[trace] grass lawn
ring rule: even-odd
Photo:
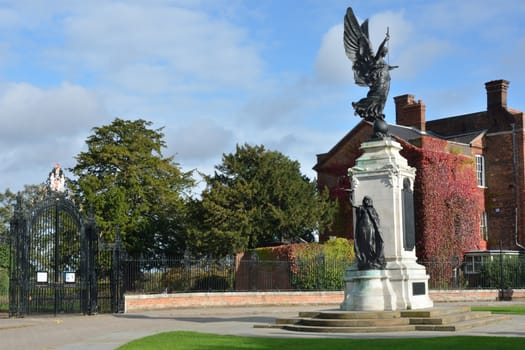
[[[166,332],[133,341],[119,348],[121,350],[199,350],[244,350],[248,349],[263,350],[339,350],[357,349],[361,350],[384,349],[393,350],[397,349],[410,350],[458,349],[465,350],[502,349],[522,349],[525,342],[525,338],[454,336],[427,338],[383,339],[311,339],[289,338],[264,338],[216,335],[192,332]],[[471,306],[472,311],[490,311],[494,313],[525,315],[525,305],[510,305],[506,306]]]
[[[525,315],[525,305],[509,305],[507,306],[472,306],[471,309],[473,311],[490,311],[493,313],[504,314]]]
[[[357,349],[361,350],[384,349],[393,350],[397,349],[408,350],[416,350],[453,349],[470,350],[495,349],[499,350],[512,349],[523,349],[525,338],[488,337],[454,336],[427,338],[391,339],[318,339],[292,338],[264,338],[217,335],[183,331],[162,333],[133,341],[119,348],[121,350],[204,350],[210,349],[217,350],[244,350],[248,349],[261,350],[342,350]]]

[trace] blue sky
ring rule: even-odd
[[[167,145],[163,155],[173,155],[183,169],[211,173],[223,154],[233,152],[236,144],[261,144],[300,162],[303,173],[313,179],[316,154],[327,151],[360,121],[349,104],[366,95],[367,89],[354,85],[350,61],[346,58],[342,44],[343,16],[350,5],[361,21],[369,17],[372,43],[376,49],[388,27],[391,35],[389,63],[401,67],[392,72],[391,90],[385,110],[389,123],[395,120],[393,97],[409,93],[426,103],[428,119],[480,111],[486,108],[485,82],[497,79],[509,79],[508,106],[525,112],[525,3],[521,0],[368,0],[354,1],[332,0],[232,0],[38,1],[0,1],[0,190],[21,190],[24,184],[42,183],[56,162],[71,168],[93,127],[109,124],[116,118],[151,120],[156,128],[164,127]]]

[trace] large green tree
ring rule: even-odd
[[[198,213],[193,221],[195,223],[190,242],[192,251],[198,251],[220,256],[254,248],[272,242],[293,240],[319,228],[330,224],[333,217],[333,204],[323,195],[318,192],[316,184],[300,173],[299,162],[291,160],[280,152],[267,150],[262,146],[245,145],[237,146],[235,154],[223,154],[222,164],[216,166],[214,175],[206,176],[207,188],[202,192],[202,202],[193,202],[193,213]]]
[[[181,171],[179,165],[173,161],[173,157],[164,157],[161,152],[166,146],[162,129],[151,129],[152,123],[141,119],[130,121],[116,118],[110,125],[93,128],[93,134],[86,139],[88,150],[76,155],[77,165],[71,170],[78,178],[76,185],[80,200],[85,208],[92,207],[95,213],[95,218],[100,230],[100,236],[111,242],[118,227],[129,253],[133,255],[148,255],[160,253],[175,254],[184,251],[185,235],[186,197],[193,184],[192,174]]]

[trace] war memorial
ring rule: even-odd
[[[356,227],[354,232],[356,259],[356,263],[348,268],[345,275],[345,299],[341,305],[341,310],[367,311],[372,310],[406,310],[432,307],[433,304],[428,295],[428,276],[423,266],[416,263],[413,205],[413,186],[416,172],[399,153],[401,146],[389,136],[388,129],[383,112],[390,85],[390,70],[395,68],[384,61],[388,51],[389,32],[374,55],[368,34],[368,21],[359,24],[351,8],[348,8],[344,21],[344,45],[346,54],[352,62],[355,80],[358,85],[370,87],[367,96],[352,104],[356,115],[374,124],[374,131],[369,140],[361,145],[363,153],[356,161],[356,165],[348,170],[352,183],[351,201],[356,210]],[[355,202],[362,199],[362,204],[357,206]]]
[[[276,325],[291,331],[349,333],[407,331],[417,330],[428,331],[454,331],[504,319],[496,316],[471,312],[469,307],[435,307],[429,295],[428,284],[429,277],[424,266],[416,262],[413,188],[416,175],[416,171],[400,153],[403,147],[390,136],[383,111],[390,87],[390,70],[397,68],[388,64],[385,59],[388,53],[389,30],[374,54],[368,32],[368,19],[360,25],[352,9],[348,7],[344,20],[344,46],[347,57],[351,60],[356,85],[370,88],[365,98],[352,103],[355,114],[374,125],[369,139],[361,144],[362,154],[348,171],[351,184],[349,196],[354,212],[354,239],[355,263],[346,268],[344,279],[345,284],[344,297],[339,310],[300,313],[299,318],[277,320]]]

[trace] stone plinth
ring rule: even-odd
[[[363,154],[356,161],[356,165],[348,170],[352,180],[354,203],[360,203],[364,196],[368,196],[372,198],[374,206],[380,217],[380,224],[384,242],[384,255],[387,263],[384,272],[392,286],[396,298],[394,310],[402,310],[428,308],[434,306],[428,295],[428,277],[425,267],[416,263],[413,196],[413,187],[416,169],[409,166],[407,160],[400,155],[401,145],[392,139],[376,141],[364,142],[361,147]]]
[[[367,270],[359,271],[355,265],[346,269],[344,280],[345,282],[345,299],[340,306],[341,309],[347,311],[391,311],[396,310],[396,297],[391,284],[385,271],[383,270]]]

